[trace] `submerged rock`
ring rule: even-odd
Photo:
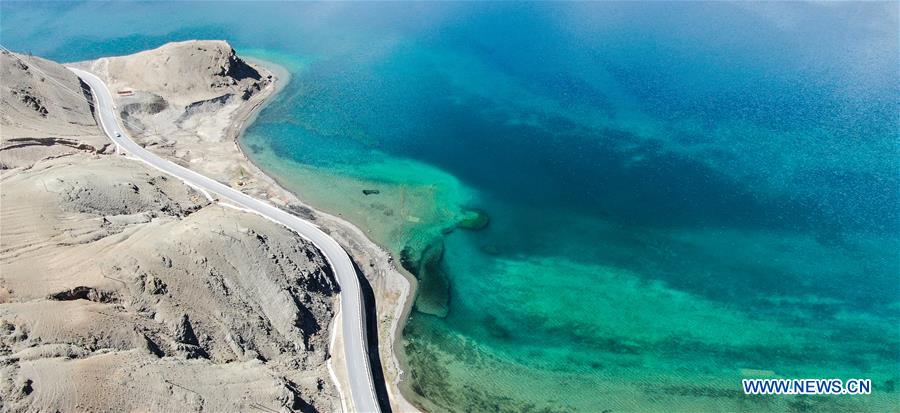
[[[418,269],[418,260],[413,257],[413,253],[411,247],[407,244],[400,252],[400,256],[399,260],[402,267],[414,275],[417,275]]]
[[[440,234],[425,242],[410,242],[401,250],[399,258],[401,266],[415,276],[419,283],[414,309],[419,312],[443,318],[448,314],[450,297],[450,280],[443,262],[444,250],[444,237],[452,233],[458,228],[474,231],[482,230],[489,225],[490,219],[487,213],[480,209],[466,209],[463,218],[451,226],[441,229]]]
[[[449,313],[450,285],[443,263],[444,247],[443,237],[436,237],[424,247],[421,253],[416,254],[411,246],[407,245],[400,253],[400,262],[402,266],[413,274],[419,282],[417,295],[414,305],[415,311],[443,318]]]
[[[493,244],[484,244],[480,246],[479,245],[479,250],[483,253],[490,256],[496,256],[500,255],[500,252],[499,247]]]
[[[456,227],[462,229],[476,231],[485,229],[490,224],[490,218],[486,211],[480,209],[476,209],[468,209],[464,211],[465,217],[456,223]]]

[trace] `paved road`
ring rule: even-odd
[[[94,97],[97,114],[104,132],[114,141],[118,148],[160,170],[176,177],[195,187],[208,192],[220,200],[257,213],[288,227],[317,246],[335,273],[341,289],[341,308],[344,357],[350,384],[350,393],[353,405],[351,410],[362,412],[379,412],[367,349],[363,302],[360,285],[353,264],[345,251],[335,240],[311,223],[200,174],[163,159],[140,146],[130,139],[124,130],[120,127],[109,90],[101,79],[87,71],[69,68],[91,87]]]

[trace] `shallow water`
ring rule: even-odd
[[[172,16],[173,4],[39,6],[3,2],[2,44],[59,60],[79,60],[129,52],[189,38],[226,38],[241,52],[280,63],[292,71],[293,81],[249,129],[242,143],[253,160],[315,206],[343,215],[401,256],[424,282],[404,336],[409,365],[408,394],[432,410],[505,411],[887,410],[900,404],[900,210],[898,125],[898,16],[895,4],[771,4],[376,4],[189,3]],[[872,397],[748,397],[740,394],[741,377],[873,378]],[[491,223],[482,230],[452,229],[471,207],[487,212]]]

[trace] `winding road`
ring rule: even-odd
[[[380,408],[376,397],[369,358],[365,325],[365,313],[360,283],[353,264],[345,250],[332,238],[312,223],[284,211],[268,203],[249,196],[235,189],[157,156],[131,140],[124,129],[120,127],[114,106],[113,99],[106,85],[99,77],[86,71],[69,67],[72,71],[90,87],[95,101],[96,114],[105,133],[116,145],[118,149],[164,172],[180,179],[192,187],[213,195],[220,201],[261,215],[287,227],[314,244],[322,253],[336,275],[341,291],[340,309],[342,316],[343,349],[350,394],[353,405],[351,410],[361,412],[379,412]]]

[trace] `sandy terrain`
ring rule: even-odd
[[[215,205],[185,185],[135,161],[117,155],[92,118],[88,94],[81,93],[81,82],[64,67],[44,59],[4,54],[0,55],[2,111],[0,115],[0,376],[0,411],[97,411],[120,410],[161,411],[336,411],[341,406],[327,369],[329,333],[339,287],[316,249],[289,231],[258,216]],[[238,93],[233,111],[248,110],[261,100],[269,80],[244,77],[240,63],[220,45],[206,56],[206,71],[196,75],[184,100]],[[169,84],[159,89],[150,90],[174,94],[187,84]],[[181,70],[197,63],[188,60]]]

